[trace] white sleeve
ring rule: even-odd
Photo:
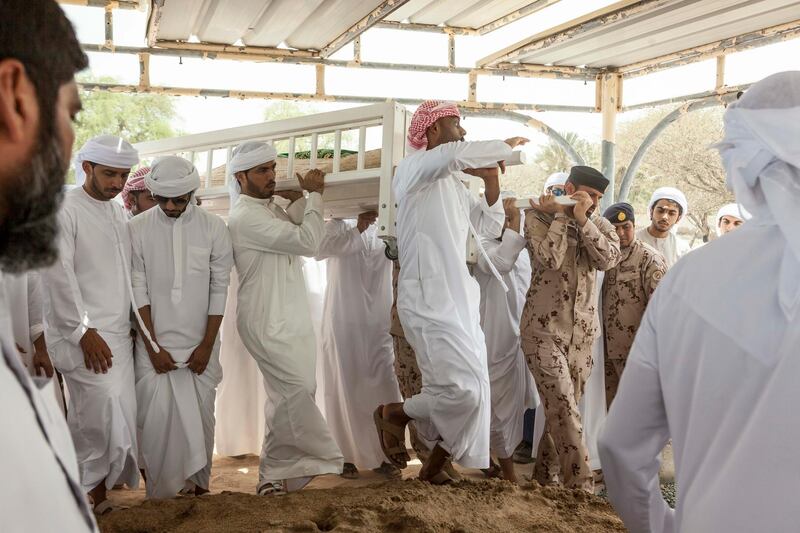
[[[215,316],[224,315],[230,278],[230,272],[234,264],[232,243],[227,226],[220,218],[214,221],[214,232],[210,260],[210,286],[208,315]]]
[[[310,194],[307,200],[302,221],[299,225],[259,212],[257,217],[250,213],[245,213],[235,226],[234,236],[237,246],[260,251],[282,254],[312,257],[316,254],[324,232],[324,224],[322,214],[322,196],[315,192]]]
[[[505,224],[505,213],[502,202],[499,198],[492,206],[489,206],[485,197],[479,198],[465,189],[470,203],[470,220],[478,235],[487,238],[497,238],[501,236],[503,228]]]
[[[149,293],[147,285],[146,269],[144,261],[142,240],[140,234],[139,225],[133,220],[127,224],[131,246],[131,280],[133,295],[135,300],[133,303],[137,309],[150,305]]]
[[[302,223],[306,205],[306,201],[305,196],[293,202],[286,208],[286,212],[292,222],[298,225]]]
[[[41,277],[38,271],[30,271],[27,273],[28,307],[28,318],[30,338],[33,343],[44,331],[43,318],[43,295],[41,281]]]
[[[438,179],[449,176],[458,171],[471,168],[487,168],[498,162],[509,158],[512,151],[511,147],[503,141],[479,141],[469,142],[459,141],[447,143],[405,159],[400,165],[395,180],[395,190],[398,195],[404,195],[414,192]]]
[[[525,247],[526,241],[520,234],[510,229],[506,229],[499,245],[492,239],[482,238],[484,249],[486,250],[488,258],[500,274],[511,272],[515,265],[519,255]],[[482,253],[478,255],[478,260],[477,264],[479,269],[486,274],[492,275],[492,271]]]
[[[319,261],[326,259],[330,257],[355,254],[365,250],[365,246],[361,234],[356,227],[350,228],[343,220],[331,220],[325,224],[325,235],[320,245],[315,259]]]
[[[610,500],[631,533],[670,533],[674,531],[674,511],[668,507],[661,494],[659,481],[660,455],[669,438],[669,429],[661,390],[657,360],[657,332],[655,327],[659,296],[663,296],[665,292],[657,291],[646,312],[638,332],[623,373],[618,391],[598,440],[598,449]]]
[[[64,208],[59,215],[59,235],[58,239],[59,259],[50,267],[42,271],[42,282],[49,301],[49,307],[48,322],[63,332],[68,331],[67,338],[74,346],[79,346],[80,341],[87,330],[93,327],[82,299],[82,295],[74,271],[74,264],[76,225],[70,210]]]

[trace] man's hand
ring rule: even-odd
[[[578,202],[573,208],[573,216],[580,227],[584,226],[588,220],[588,212],[594,205],[591,197],[585,191],[578,191],[570,197]]]
[[[488,179],[499,179],[500,167],[492,167],[494,168],[476,169],[467,169],[463,170],[464,173],[480,178],[485,181]]]
[[[54,369],[48,354],[46,351],[40,351],[38,350],[34,352],[32,361],[34,372],[36,376],[45,376],[49,378],[52,378],[54,374]]]
[[[203,374],[209,362],[213,348],[213,344],[200,343],[192,353],[187,362],[188,368],[193,372],[199,375]]]
[[[524,145],[529,142],[529,138],[519,137],[513,137],[505,140],[504,142],[509,145],[513,149],[519,146]]]
[[[102,337],[98,334],[96,329],[92,328],[85,332],[79,343],[84,354],[84,359],[85,365],[88,370],[92,370],[96,373],[107,373],[108,369],[112,367],[112,360],[113,356],[107,344]]]
[[[325,173],[318,169],[309,169],[303,178],[298,172],[296,175],[302,189],[308,191],[309,193],[313,192],[317,192],[321,194],[324,192],[324,181]]]
[[[374,211],[368,211],[358,215],[357,228],[360,233],[362,233],[372,224],[377,220],[378,213]]]
[[[565,213],[565,207],[557,202],[556,203],[555,196],[548,194],[544,194],[539,197],[538,204],[530,200],[531,207],[541,212],[554,215],[560,213]]]
[[[303,191],[287,190],[282,191],[276,191],[274,194],[287,200],[292,203],[304,197]]]
[[[160,351],[156,353],[151,346],[147,339],[143,339],[147,348],[147,351],[153,367],[157,374],[163,374],[176,369],[177,367],[174,360],[169,352],[159,345]]]
[[[521,224],[521,218],[519,209],[516,206],[517,198],[507,198],[503,200],[503,206],[508,224],[508,228],[520,234]]]

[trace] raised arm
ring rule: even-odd
[[[331,220],[325,224],[325,233],[316,256],[316,260],[323,260],[330,257],[350,255],[361,252],[365,249],[364,243],[360,232],[357,227],[349,227],[344,220]]]
[[[242,246],[250,249],[281,254],[313,257],[317,252],[324,233],[324,226],[322,212],[322,197],[320,193],[314,192],[307,199],[302,221],[299,225],[278,218],[264,210],[247,210],[236,220],[232,230],[233,239],[237,246]]]
[[[525,237],[528,249],[531,255],[533,266],[537,264],[548,270],[560,270],[566,255],[568,247],[568,217],[562,213],[556,213],[549,225],[534,209],[525,211]]]
[[[475,141],[469,142],[459,141],[442,144],[430,150],[415,154],[401,161],[395,179],[395,191],[400,195],[412,193],[437,180],[448,176],[455,172],[473,168],[483,168],[495,165],[511,156],[512,147],[504,141],[496,140],[494,141]]]
[[[621,256],[619,239],[613,225],[604,218],[598,216],[588,220],[578,230],[581,241],[588,255],[590,264],[595,268],[602,271],[609,270],[618,264]]]
[[[482,238],[487,255],[497,271],[501,274],[505,274],[512,271],[519,255],[525,249],[526,241],[519,233],[511,229],[506,229],[498,246],[493,244],[497,242],[493,239]],[[486,274],[492,275],[491,269],[482,254],[479,254],[477,266],[480,270]]]

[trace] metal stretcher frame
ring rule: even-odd
[[[278,180],[276,190],[300,189],[299,184],[294,175],[296,140],[304,138],[311,139],[310,168],[318,167],[317,149],[319,135],[334,135],[332,170],[325,176],[326,186],[324,196],[326,218],[353,216],[365,206],[377,207],[379,236],[390,244],[395,243],[395,219],[396,207],[391,186],[391,180],[395,167],[405,155],[405,134],[410,114],[403,106],[393,101],[383,103],[227,129],[139,143],[135,145],[142,160],[168,155],[179,155],[195,162],[199,153],[206,153],[206,169],[199,169],[206,181],[197,194],[202,198],[227,197],[229,178],[227,169],[233,149],[242,142],[251,141],[288,142],[287,180]],[[354,170],[341,170],[342,149],[341,145],[342,133],[358,130],[357,166]],[[366,128],[381,127],[380,165],[376,168],[365,168]],[[213,152],[225,150],[225,185],[212,187]]]

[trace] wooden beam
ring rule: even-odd
[[[417,105],[422,103],[423,99],[414,99],[379,97],[368,97],[344,95],[323,95],[304,93],[291,93],[213,89],[152,86],[144,88],[134,85],[98,82],[82,82],[77,84],[82,91],[105,91],[117,93],[148,93],[178,96],[220,97],[224,98],[243,99],[287,100],[317,102],[378,103],[384,103],[391,100],[408,105]],[[480,102],[458,101],[457,105],[465,110],[524,111],[543,112],[547,111],[560,112],[593,112],[595,107],[540,104],[492,102]]]
[[[319,55],[323,58],[328,58],[338,50],[399,8],[405,4],[410,0],[385,0],[367,15],[357,22],[338,37],[332,41],[321,50]]]
[[[113,9],[123,9],[138,10],[141,8],[139,0],[58,0],[59,4],[80,6],[105,8],[110,6]]]
[[[410,31],[414,31],[434,33],[440,33],[456,35],[470,35],[472,36],[479,35],[478,30],[471,28],[446,26],[442,26],[430,24],[408,23],[393,21],[384,21],[377,22],[373,27],[377,28]]]
[[[725,86],[725,71],[726,55],[721,55],[717,57],[716,66],[716,76],[715,89],[719,90]]]
[[[218,55],[225,54],[227,59],[231,58],[235,55],[243,59],[264,60],[279,58],[306,57],[308,58],[317,57],[316,53],[309,50],[302,50],[264,47],[246,46],[225,45],[202,43],[192,43],[177,41],[158,40],[154,43],[156,47],[164,48],[179,51],[196,51],[216,54]]]

